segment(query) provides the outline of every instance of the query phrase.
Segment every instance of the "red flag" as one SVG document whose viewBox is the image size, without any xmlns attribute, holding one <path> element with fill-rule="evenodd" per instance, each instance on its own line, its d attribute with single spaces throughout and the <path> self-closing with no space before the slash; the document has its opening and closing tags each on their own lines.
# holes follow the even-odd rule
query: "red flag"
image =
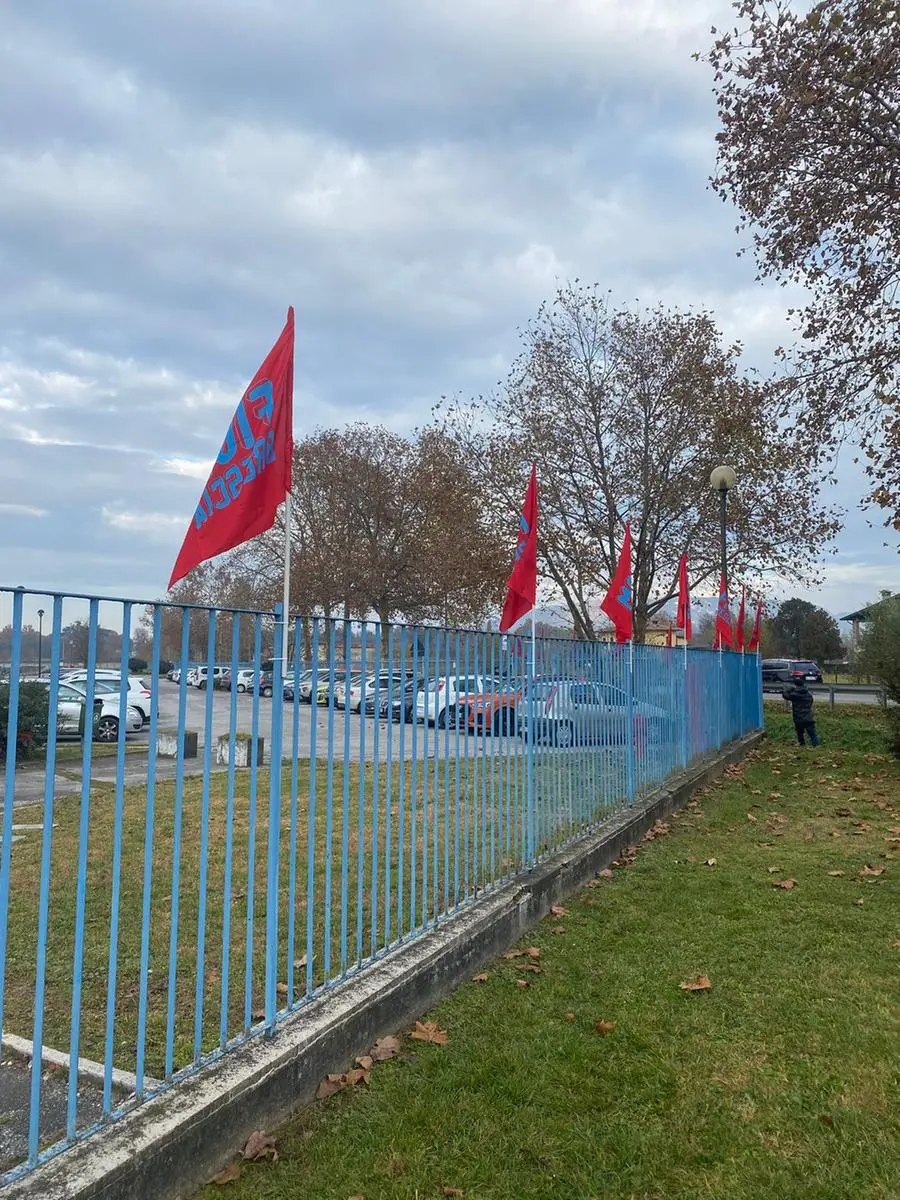
<svg viewBox="0 0 900 1200">
<path fill-rule="evenodd" d="M 507 590 L 499 627 L 500 631 L 508 630 L 535 607 L 537 580 L 537 536 L 538 502 L 536 468 L 533 464 L 520 519 L 520 526 L 515 553 L 513 569 L 508 581 Z"/>
<path fill-rule="evenodd" d="M 616 639 L 619 644 L 631 641 L 633 634 L 633 613 L 630 522 L 626 522 L 625 535 L 621 552 L 609 589 L 601 605 L 601 609 L 610 617 L 616 630 Z"/>
<path fill-rule="evenodd" d="M 757 607 L 753 629 L 747 649 L 749 653 L 755 653 L 759 650 L 761 631 L 761 622 L 763 610 L 763 601 L 759 600 Z"/>
<path fill-rule="evenodd" d="M 200 564 L 272 528 L 277 508 L 291 489 L 293 439 L 292 422 L 294 334 L 294 312 L 291 306 L 282 333 L 250 383 L 238 405 L 182 545 L 169 582 L 169 588 Z"/>
<path fill-rule="evenodd" d="M 676 628 L 682 630 L 686 642 L 690 642 L 692 638 L 692 626 L 691 605 L 688 578 L 688 559 L 686 554 L 681 556 L 679 567 L 679 593 L 676 620 Z"/>
<path fill-rule="evenodd" d="M 733 643 L 733 630 L 730 606 L 725 575 L 722 573 L 720 580 L 720 588 L 715 627 L 716 631 L 714 649 L 720 649 L 725 646 L 732 647 Z"/>
<path fill-rule="evenodd" d="M 737 651 L 743 652 L 744 648 L 745 628 L 746 615 L 745 611 L 746 589 L 742 586 L 742 594 L 738 614 L 736 628 L 735 647 Z"/>
</svg>

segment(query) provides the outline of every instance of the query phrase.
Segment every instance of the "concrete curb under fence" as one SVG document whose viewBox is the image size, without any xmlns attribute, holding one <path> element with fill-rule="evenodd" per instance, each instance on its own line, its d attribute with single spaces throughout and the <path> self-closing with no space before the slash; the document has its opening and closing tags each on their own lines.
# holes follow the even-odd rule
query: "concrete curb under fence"
<svg viewBox="0 0 900 1200">
<path fill-rule="evenodd" d="M 171 1200 L 191 1195 L 230 1159 L 254 1129 L 275 1127 L 311 1101 L 323 1075 L 344 1070 L 379 1037 L 405 1027 L 487 962 L 497 957 L 558 903 L 595 876 L 658 821 L 682 807 L 688 798 L 761 743 L 765 733 L 759 730 L 731 744 L 715 757 L 673 777 L 637 806 L 617 812 L 591 833 L 442 923 L 438 928 L 389 954 L 348 981 L 332 989 L 280 1024 L 272 1038 L 257 1037 L 182 1083 L 111 1123 L 102 1133 L 79 1143 L 2 1190 L 5 1200 Z"/>
</svg>

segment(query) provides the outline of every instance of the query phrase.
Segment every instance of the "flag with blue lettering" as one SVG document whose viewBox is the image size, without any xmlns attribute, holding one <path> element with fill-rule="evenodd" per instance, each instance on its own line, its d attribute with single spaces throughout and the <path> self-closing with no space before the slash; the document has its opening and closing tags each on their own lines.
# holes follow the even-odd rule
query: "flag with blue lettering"
<svg viewBox="0 0 900 1200">
<path fill-rule="evenodd" d="M 202 563 L 272 528 L 278 506 L 291 490 L 293 442 L 292 423 L 294 332 L 294 311 L 291 306 L 282 333 L 250 383 L 236 409 L 182 545 L 169 582 L 169 588 Z"/>
</svg>

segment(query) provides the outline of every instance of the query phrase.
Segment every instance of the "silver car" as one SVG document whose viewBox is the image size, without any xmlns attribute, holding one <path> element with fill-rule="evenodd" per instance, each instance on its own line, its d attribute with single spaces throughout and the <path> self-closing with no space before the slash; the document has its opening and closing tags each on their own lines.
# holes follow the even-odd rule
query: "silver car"
<svg viewBox="0 0 900 1200">
<path fill-rule="evenodd" d="M 61 683 L 58 690 L 57 733 L 58 737 L 80 737 L 81 713 L 87 697 L 83 685 Z M 109 742 L 119 740 L 119 694 L 97 694 L 95 698 L 101 701 L 100 713 L 95 732 L 95 740 Z M 126 710 L 126 733 L 139 732 L 143 725 L 143 715 L 137 708 L 127 705 Z"/>
<path fill-rule="evenodd" d="M 627 693 L 614 685 L 589 681 L 559 680 L 536 685 L 533 703 L 535 741 L 566 747 L 575 745 L 623 743 L 628 739 L 629 718 L 640 720 L 651 737 L 658 737 L 672 719 L 666 710 L 636 699 L 629 705 Z M 530 739 L 532 706 L 527 697 L 519 706 L 519 732 L 524 739 Z"/>
</svg>

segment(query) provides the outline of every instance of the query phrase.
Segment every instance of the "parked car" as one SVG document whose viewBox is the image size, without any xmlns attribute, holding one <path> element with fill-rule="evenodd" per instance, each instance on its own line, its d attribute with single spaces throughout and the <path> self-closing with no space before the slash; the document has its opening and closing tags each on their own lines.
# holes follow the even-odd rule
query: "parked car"
<svg viewBox="0 0 900 1200">
<path fill-rule="evenodd" d="M 219 666 L 215 666 L 211 668 L 207 666 L 196 667 L 195 686 L 199 689 L 207 689 L 210 676 L 213 681 L 213 687 L 217 687 L 217 681 L 220 681 L 227 668 Z"/>
<path fill-rule="evenodd" d="M 628 738 L 630 716 L 652 741 L 663 737 L 671 719 L 668 711 L 643 701 L 634 700 L 630 707 L 626 692 L 612 685 L 587 681 L 559 681 L 536 686 L 533 704 L 535 742 L 567 747 L 594 743 L 607 744 L 624 743 Z M 526 741 L 531 739 L 531 706 L 522 704 L 519 711 L 519 733 Z"/>
<path fill-rule="evenodd" d="M 73 684 L 66 682 L 60 684 L 58 691 L 57 734 L 61 738 L 81 736 L 80 725 L 83 706 L 86 702 L 86 694 L 83 684 Z M 119 695 L 106 694 L 95 697 L 100 701 L 100 711 L 94 732 L 94 740 L 109 742 L 119 740 Z M 126 733 L 139 732 L 143 725 L 143 715 L 134 707 L 129 704 L 126 708 Z"/>
<path fill-rule="evenodd" d="M 379 696 L 379 715 L 382 720 L 389 720 L 399 723 L 413 723 L 416 719 L 416 704 L 419 692 L 422 686 L 422 680 L 408 680 L 404 687 L 397 687 L 393 692 L 390 698 L 390 702 L 386 691 Z M 366 703 L 366 711 L 374 711 L 375 698 L 373 693 L 371 697 L 367 696 Z"/>
<path fill-rule="evenodd" d="M 517 709 L 524 699 L 521 691 L 494 684 L 494 687 L 474 695 L 465 696 L 457 705 L 460 723 L 474 732 L 488 731 L 496 735 L 506 734 L 516 731 L 518 727 Z"/>
<path fill-rule="evenodd" d="M 181 668 L 173 665 L 166 674 L 166 678 L 171 682 L 176 683 L 180 683 L 181 673 Z"/>
<path fill-rule="evenodd" d="M 240 694 L 253 690 L 255 685 L 256 673 L 254 669 L 239 669 L 234 679 L 234 689 Z"/>
<path fill-rule="evenodd" d="M 429 681 L 417 697 L 416 713 L 417 721 L 444 726 L 456 719 L 458 702 L 463 697 L 480 694 L 489 689 L 492 681 L 481 675 L 455 676 Z"/>
<path fill-rule="evenodd" d="M 382 697 L 386 697 L 388 690 L 392 692 L 403 685 L 404 678 L 400 672 L 381 671 L 369 674 L 365 679 L 353 684 L 350 690 L 347 708 L 352 712 L 359 713 L 363 711 L 363 698 L 365 694 L 365 713 L 374 715 L 377 696 L 379 710 Z"/>
<path fill-rule="evenodd" d="M 127 680 L 128 688 L 128 704 L 140 712 L 144 723 L 149 721 L 151 713 L 151 700 L 152 694 L 149 686 L 143 678 L 129 676 Z M 114 695 L 118 697 L 121 687 L 121 676 L 118 672 L 103 670 L 95 673 L 94 678 L 95 695 Z M 77 687 L 82 691 L 86 690 L 88 675 L 87 669 L 80 669 L 68 673 L 62 682 Z"/>
<path fill-rule="evenodd" d="M 766 659 L 761 661 L 762 689 L 778 691 L 798 679 L 804 679 L 808 682 L 822 683 L 822 674 L 816 663 L 808 660 Z"/>
<path fill-rule="evenodd" d="M 260 671 L 258 679 L 255 680 L 255 685 L 261 696 L 270 697 L 273 695 L 273 676 L 271 671 Z"/>
<path fill-rule="evenodd" d="M 294 697 L 295 683 L 294 674 L 292 669 L 284 681 L 284 699 L 293 701 Z M 301 672 L 297 681 L 298 690 L 298 698 L 303 700 L 303 689 L 306 684 L 311 683 L 312 675 L 312 670 L 308 669 Z"/>
<path fill-rule="evenodd" d="M 194 667 L 192 668 L 188 668 L 185 678 L 186 687 L 192 687 L 197 685 L 198 673 L 198 668 Z"/>
<path fill-rule="evenodd" d="M 341 673 L 340 677 L 335 677 L 335 699 L 334 703 L 336 708 L 343 709 L 347 707 L 347 697 L 348 685 L 347 678 L 345 673 Z M 350 690 L 360 687 L 362 676 L 360 672 L 355 672 L 350 675 L 349 684 Z"/>
<path fill-rule="evenodd" d="M 79 685 L 85 683 L 89 676 L 87 668 L 74 668 L 60 673 L 60 681 Z M 118 669 L 94 669 L 94 680 L 119 680 L 122 672 Z"/>
</svg>

